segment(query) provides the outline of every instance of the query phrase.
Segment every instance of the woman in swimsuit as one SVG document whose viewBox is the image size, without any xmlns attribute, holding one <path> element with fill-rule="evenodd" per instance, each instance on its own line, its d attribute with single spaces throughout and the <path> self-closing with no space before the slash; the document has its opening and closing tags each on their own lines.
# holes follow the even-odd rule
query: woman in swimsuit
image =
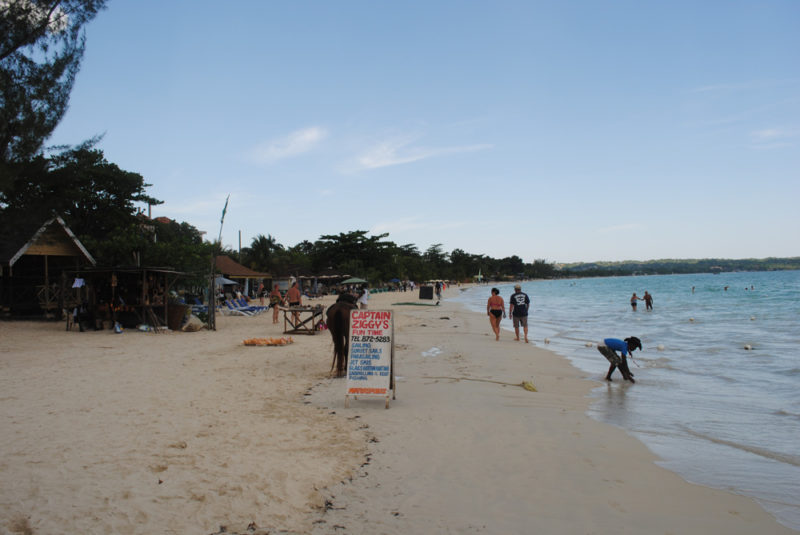
<svg viewBox="0 0 800 535">
<path fill-rule="evenodd" d="M 279 305 L 283 304 L 283 297 L 281 293 L 277 284 L 275 284 L 274 287 L 269 296 L 270 298 L 270 304 L 273 308 L 273 324 L 277 324 L 279 321 L 278 317 L 279 313 Z"/>
<path fill-rule="evenodd" d="M 637 311 L 637 301 L 642 299 L 637 296 L 635 292 L 634 292 L 631 298 L 630 303 L 631 306 L 633 311 Z"/>
<path fill-rule="evenodd" d="M 499 296 L 499 291 L 496 287 L 491 289 L 492 296 L 488 299 L 487 306 L 487 314 L 489 317 L 491 326 L 496 336 L 496 340 L 499 340 L 500 332 L 500 325 L 501 317 L 505 317 L 505 307 L 503 298 Z"/>
</svg>

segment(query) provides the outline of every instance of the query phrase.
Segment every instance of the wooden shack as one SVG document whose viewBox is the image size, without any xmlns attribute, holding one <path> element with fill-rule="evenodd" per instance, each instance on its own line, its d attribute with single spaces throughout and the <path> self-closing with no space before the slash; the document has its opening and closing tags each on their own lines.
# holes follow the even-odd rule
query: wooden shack
<svg viewBox="0 0 800 535">
<path fill-rule="evenodd" d="M 170 292 L 177 281 L 186 275 L 169 267 L 115 266 L 117 267 L 89 267 L 69 273 L 64 279 L 65 287 L 63 291 L 67 294 L 77 281 L 86 289 L 86 297 L 82 302 L 89 325 L 95 325 L 99 328 L 117 323 L 126 328 L 134 328 L 143 324 L 155 329 L 167 326 L 175 331 L 179 328 L 187 307 L 176 302 L 170 302 Z"/>
<path fill-rule="evenodd" d="M 95 266 L 94 259 L 60 216 L 55 215 L 36 230 L 16 229 L 13 234 L 6 233 L 0 247 L 0 308 L 4 316 L 23 317 L 59 317 L 63 308 L 72 306 L 74 292 L 70 291 L 65 294 L 62 290 L 62 279 L 66 271 L 73 271 L 85 266 Z"/>
</svg>

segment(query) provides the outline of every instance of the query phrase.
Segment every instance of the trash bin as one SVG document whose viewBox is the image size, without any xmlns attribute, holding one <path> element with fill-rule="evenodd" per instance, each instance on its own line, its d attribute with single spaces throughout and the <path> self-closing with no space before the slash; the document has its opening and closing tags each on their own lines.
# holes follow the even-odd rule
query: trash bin
<svg viewBox="0 0 800 535">
<path fill-rule="evenodd" d="M 428 299 L 433 300 L 434 288 L 431 286 L 421 286 L 419 289 L 419 299 Z"/>
<path fill-rule="evenodd" d="M 170 330 L 177 331 L 181 328 L 188 306 L 183 304 L 170 304 L 168 308 L 168 312 L 167 325 Z"/>
</svg>

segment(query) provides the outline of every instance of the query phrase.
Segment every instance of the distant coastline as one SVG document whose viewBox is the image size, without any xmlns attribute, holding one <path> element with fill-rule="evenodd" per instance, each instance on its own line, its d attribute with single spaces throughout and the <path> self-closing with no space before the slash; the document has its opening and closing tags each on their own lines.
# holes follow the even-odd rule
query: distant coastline
<svg viewBox="0 0 800 535">
<path fill-rule="evenodd" d="M 721 259 L 717 258 L 701 259 L 665 259 L 640 261 L 631 260 L 610 262 L 594 262 L 564 263 L 556 264 L 556 274 L 557 278 L 574 277 L 614 276 L 670 274 L 712 273 L 727 272 L 800 270 L 800 257 L 770 257 L 762 259 Z"/>
</svg>

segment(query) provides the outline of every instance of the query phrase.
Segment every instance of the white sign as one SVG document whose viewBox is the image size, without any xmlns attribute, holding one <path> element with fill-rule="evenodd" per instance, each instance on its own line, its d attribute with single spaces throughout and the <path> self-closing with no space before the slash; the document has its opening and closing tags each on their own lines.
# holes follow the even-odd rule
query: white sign
<svg viewBox="0 0 800 535">
<path fill-rule="evenodd" d="M 393 315 L 392 311 L 374 310 L 352 310 L 350 317 L 349 344 L 349 354 L 347 376 L 347 392 L 344 406 L 348 406 L 350 396 L 381 396 L 386 398 L 386 405 L 388 409 L 390 391 L 394 394 L 393 359 Z"/>
</svg>

